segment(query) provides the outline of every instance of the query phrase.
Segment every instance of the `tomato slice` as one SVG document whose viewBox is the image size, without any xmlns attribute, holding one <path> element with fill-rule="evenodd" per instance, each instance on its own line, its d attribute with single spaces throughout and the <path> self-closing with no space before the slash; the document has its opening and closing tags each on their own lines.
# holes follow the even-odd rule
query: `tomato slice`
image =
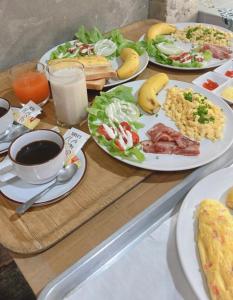
<svg viewBox="0 0 233 300">
<path fill-rule="evenodd" d="M 233 76 L 233 70 L 227 70 L 225 73 L 225 75 L 232 78 Z"/>
<path fill-rule="evenodd" d="M 124 130 L 131 131 L 131 127 L 129 123 L 125 121 L 121 122 L 120 124 L 123 128 Z"/>
<path fill-rule="evenodd" d="M 111 140 L 112 139 L 108 134 L 105 129 L 103 125 L 100 125 L 97 130 L 100 135 L 104 136 L 107 140 Z"/>
<path fill-rule="evenodd" d="M 209 79 L 207 79 L 207 81 L 202 84 L 203 87 L 209 90 L 213 90 L 215 89 L 219 86 L 218 83 Z"/>
<path fill-rule="evenodd" d="M 114 141 L 116 146 L 120 151 L 124 151 L 124 149 L 120 143 L 118 139 L 117 139 Z"/>
<path fill-rule="evenodd" d="M 139 143 L 139 135 L 135 132 L 131 132 L 133 141 L 134 146 L 135 145 Z"/>
</svg>

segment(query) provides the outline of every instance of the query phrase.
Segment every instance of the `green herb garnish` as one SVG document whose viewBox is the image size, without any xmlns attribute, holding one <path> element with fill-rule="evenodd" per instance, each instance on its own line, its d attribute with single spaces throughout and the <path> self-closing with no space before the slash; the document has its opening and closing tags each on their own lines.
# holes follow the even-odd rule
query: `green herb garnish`
<svg viewBox="0 0 233 300">
<path fill-rule="evenodd" d="M 208 114 L 208 110 L 209 106 L 205 104 L 200 104 L 202 105 L 199 105 L 196 112 L 194 112 L 194 116 L 198 116 L 198 122 L 202 124 L 206 124 L 210 122 L 214 122 L 215 120 L 216 119 L 212 116 L 209 117 Z"/>
<path fill-rule="evenodd" d="M 186 92 L 182 95 L 184 95 L 185 100 L 192 102 L 193 96 L 191 92 Z"/>
</svg>

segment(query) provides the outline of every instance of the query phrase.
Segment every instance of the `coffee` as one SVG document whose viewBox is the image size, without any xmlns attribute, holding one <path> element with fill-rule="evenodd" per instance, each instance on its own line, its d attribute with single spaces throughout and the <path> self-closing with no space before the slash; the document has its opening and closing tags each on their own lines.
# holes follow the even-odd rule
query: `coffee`
<svg viewBox="0 0 233 300">
<path fill-rule="evenodd" d="M 32 165 L 44 163 L 57 156 L 61 149 L 58 144 L 52 141 L 44 140 L 38 140 L 40 141 L 35 141 L 24 146 L 20 149 L 16 156 L 16 161 L 23 164 L 28 165 Z"/>
<path fill-rule="evenodd" d="M 8 110 L 6 108 L 2 107 L 0 107 L 0 117 L 1 117 L 6 114 Z"/>
</svg>

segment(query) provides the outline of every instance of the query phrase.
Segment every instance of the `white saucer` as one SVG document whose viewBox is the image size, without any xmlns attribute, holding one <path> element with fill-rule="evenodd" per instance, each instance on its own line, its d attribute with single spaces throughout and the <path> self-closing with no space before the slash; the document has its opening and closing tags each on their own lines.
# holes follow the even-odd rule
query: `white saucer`
<svg viewBox="0 0 233 300">
<path fill-rule="evenodd" d="M 55 180 L 51 182 L 41 185 L 34 185 L 26 183 L 22 180 L 16 177 L 0 187 L 0 191 L 3 196 L 9 200 L 19 203 L 24 203 L 38 193 L 46 188 L 46 187 L 51 185 Z M 86 159 L 84 154 L 81 150 L 78 155 L 79 159 L 80 159 L 81 165 L 71 180 L 64 184 L 55 186 L 48 192 L 39 199 L 33 206 L 40 206 L 49 204 L 57 201 L 62 199 L 68 195 L 79 183 L 83 177 L 85 173 L 86 167 Z"/>
<path fill-rule="evenodd" d="M 5 153 L 7 152 L 9 147 L 11 143 L 12 142 L 1 143 L 0 141 L 0 155 Z M 19 107 L 12 106 L 12 108 L 16 111 L 20 109 Z"/>
<path fill-rule="evenodd" d="M 10 143 L 8 142 L 4 143 L 0 143 L 0 155 L 6 153 L 7 152 L 10 145 Z"/>
</svg>

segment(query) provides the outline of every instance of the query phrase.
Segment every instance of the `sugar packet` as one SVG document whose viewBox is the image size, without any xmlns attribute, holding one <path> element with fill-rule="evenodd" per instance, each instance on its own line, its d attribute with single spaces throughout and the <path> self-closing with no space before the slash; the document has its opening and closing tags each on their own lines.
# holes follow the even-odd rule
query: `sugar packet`
<svg viewBox="0 0 233 300">
<path fill-rule="evenodd" d="M 42 110 L 40 106 L 36 104 L 32 101 L 29 101 L 28 103 L 24 105 L 21 109 L 15 108 L 13 106 L 12 110 L 15 122 L 19 123 L 32 130 L 33 129 L 39 124 L 40 120 L 41 119 L 36 118 L 41 112 Z"/>
<path fill-rule="evenodd" d="M 90 135 L 80 130 L 75 128 L 72 128 L 67 130 L 63 136 L 65 141 L 66 160 L 65 165 L 72 164 L 70 163 L 75 163 L 79 168 L 80 166 L 80 161 L 78 156 L 78 152 L 79 152 L 90 137 Z M 55 127 L 51 129 L 57 132 L 61 132 L 60 131 L 59 127 Z"/>
</svg>

